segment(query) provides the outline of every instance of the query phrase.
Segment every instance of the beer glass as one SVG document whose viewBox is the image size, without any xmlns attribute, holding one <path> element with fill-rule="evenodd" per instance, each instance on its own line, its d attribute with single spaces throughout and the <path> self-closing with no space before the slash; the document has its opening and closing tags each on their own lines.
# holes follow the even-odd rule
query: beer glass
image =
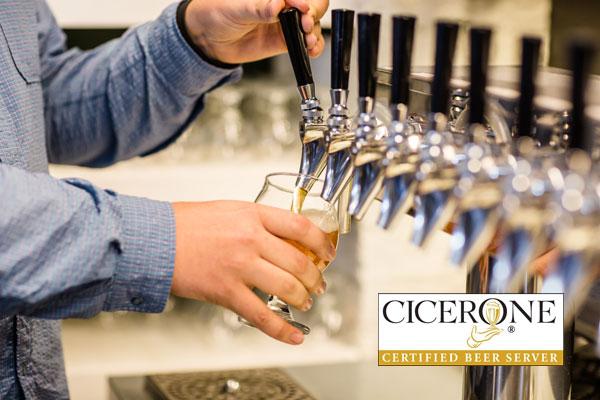
<svg viewBox="0 0 600 400">
<path fill-rule="evenodd" d="M 335 205 L 324 200 L 320 196 L 322 189 L 323 181 L 314 177 L 293 173 L 273 173 L 266 176 L 264 184 L 255 201 L 260 204 L 285 209 L 301 214 L 326 233 L 331 242 L 337 247 L 339 232 L 338 214 Z M 270 295 L 267 304 L 270 309 L 289 323 L 302 331 L 305 335 L 310 333 L 309 327 L 295 320 L 289 306 L 276 296 Z M 328 266 L 329 262 L 322 259 L 309 249 L 296 241 L 286 240 L 303 253 L 323 272 Z M 310 188 L 308 191 L 297 187 L 297 182 L 304 182 L 304 186 Z M 243 325 L 253 326 L 250 322 L 238 316 Z"/>
</svg>

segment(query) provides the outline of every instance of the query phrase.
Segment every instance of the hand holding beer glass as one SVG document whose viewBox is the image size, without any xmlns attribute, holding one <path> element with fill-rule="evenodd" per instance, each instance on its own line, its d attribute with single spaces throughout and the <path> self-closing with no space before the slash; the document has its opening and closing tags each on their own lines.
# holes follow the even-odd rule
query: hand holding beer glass
<svg viewBox="0 0 600 400">
<path fill-rule="evenodd" d="M 335 206 L 321 198 L 320 194 L 322 189 L 323 181 L 316 178 L 292 173 L 274 173 L 267 175 L 262 189 L 254 202 L 256 203 L 289 210 L 294 213 L 303 215 L 326 234 L 333 246 L 337 247 L 339 232 L 338 214 Z M 276 296 L 270 295 L 267 305 L 270 309 L 289 323 L 302 331 L 305 335 L 311 332 L 309 327 L 295 320 L 289 306 Z M 322 273 L 329 265 L 330 261 L 323 259 L 299 242 L 287 239 L 286 241 L 302 252 Z M 296 186 L 301 181 L 311 189 L 307 190 Z M 244 318 L 239 317 L 240 321 L 249 326 L 254 326 Z"/>
</svg>

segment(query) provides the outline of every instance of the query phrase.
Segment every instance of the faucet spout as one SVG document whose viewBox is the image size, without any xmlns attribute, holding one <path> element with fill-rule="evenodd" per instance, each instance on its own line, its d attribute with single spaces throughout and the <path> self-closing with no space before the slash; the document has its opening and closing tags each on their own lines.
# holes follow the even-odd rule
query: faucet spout
<svg viewBox="0 0 600 400">
<path fill-rule="evenodd" d="M 352 161 L 354 168 L 354 173 L 350 195 L 350 200 L 348 211 L 355 219 L 360 220 L 364 217 L 369 206 L 381 191 L 385 169 L 382 161 L 385 155 L 385 141 L 377 134 L 377 121 L 374 115 L 374 99 L 370 98 L 361 98 L 358 103 L 361 108 L 361 113 L 359 117 L 359 126 L 356 134 L 357 138 L 351 147 Z"/>
<path fill-rule="evenodd" d="M 383 183 L 382 203 L 378 220 L 378 225 L 384 229 L 389 229 L 398 215 L 408 212 L 413 203 L 417 185 L 416 174 L 416 169 L 419 162 L 419 149 L 422 137 L 417 124 L 409 122 L 407 116 L 407 107 L 403 105 L 392 105 L 393 121 L 389 129 L 390 133 L 386 154 L 382 162 L 385 169 Z"/>
<path fill-rule="evenodd" d="M 300 135 L 302 146 L 301 159 L 299 171 L 302 176 L 298 178 L 297 186 L 309 190 L 311 189 L 311 182 L 315 181 L 309 177 L 319 177 L 324 169 L 326 161 L 327 149 L 325 138 L 325 132 L 327 128 L 323 120 L 323 111 L 318 100 L 315 96 L 314 84 L 298 86 L 302 99 L 302 119 L 300 123 Z"/>
<path fill-rule="evenodd" d="M 447 122 L 445 115 L 439 113 L 431 116 L 430 121 L 431 128 L 424 139 L 424 145 L 421 149 L 421 162 L 416 172 L 417 186 L 414 204 L 415 208 L 415 217 L 412 241 L 417 246 L 425 246 L 434 231 L 444 228 L 451 220 L 457 205 L 454 189 L 458 180 L 458 170 L 451 160 L 455 159 L 455 146 L 452 134 L 445 129 Z"/>
</svg>

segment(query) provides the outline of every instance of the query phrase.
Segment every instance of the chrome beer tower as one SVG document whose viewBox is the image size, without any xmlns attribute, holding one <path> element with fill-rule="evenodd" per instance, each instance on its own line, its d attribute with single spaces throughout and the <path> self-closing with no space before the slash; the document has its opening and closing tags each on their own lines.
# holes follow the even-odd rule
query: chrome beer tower
<svg viewBox="0 0 600 400">
<path fill-rule="evenodd" d="M 600 167 L 594 163 L 600 143 L 594 143 L 594 131 L 600 131 L 600 117 L 586 114 L 586 91 L 593 48 L 586 40 L 576 40 L 570 47 L 572 78 L 568 80 L 571 91 L 570 100 L 552 101 L 536 92 L 543 91 L 538 74 L 541 39 L 523 37 L 519 83 L 494 81 L 488 63 L 492 31 L 484 28 L 470 29 L 470 68 L 463 87 L 452 87 L 453 61 L 459 25 L 447 22 L 437 23 L 434 75 L 410 74 L 415 17 L 397 16 L 393 17 L 393 62 L 389 100 L 391 122 L 386 127 L 376 116 L 377 64 L 380 18 L 379 14 L 358 13 L 358 114 L 353 123 L 347 108 L 350 49 L 352 40 L 353 11 L 333 10 L 333 27 L 331 104 L 326 126 L 314 89 L 297 13 L 292 10 L 282 13 L 282 24 L 303 102 L 300 132 L 303 146 L 300 172 L 318 176 L 325 169 L 325 184 L 321 197 L 338 203 L 341 216 L 361 220 L 376 198 L 382 200 L 377 224 L 386 230 L 405 213 L 414 214 L 412 243 L 424 247 L 435 230 L 452 231 L 450 259 L 456 266 L 467 266 L 466 293 L 565 293 L 565 326 L 564 367 L 517 366 L 465 367 L 463 398 L 471 400 L 570 399 L 573 324 L 591 288 L 600 276 Z M 548 267 L 543 273 L 534 267 L 541 255 Z M 414 101 L 411 95 L 422 96 L 426 91 L 427 101 Z M 342 230 L 349 230 L 349 224 L 342 224 Z M 599 126 L 590 126 L 591 119 Z"/>
<path fill-rule="evenodd" d="M 340 233 L 344 234 L 350 232 L 350 216 L 347 211 L 350 192 L 350 187 L 348 183 L 352 174 L 352 164 L 350 148 L 355 138 L 355 133 L 352 128 L 352 121 L 347 107 L 352 43 L 353 39 L 354 11 L 337 9 L 332 11 L 332 33 L 331 96 L 331 106 L 327 122 L 328 128 L 325 137 L 327 148 L 327 154 L 326 169 L 322 195 L 325 200 L 332 202 L 338 200 L 339 211 Z"/>
<path fill-rule="evenodd" d="M 409 100 L 410 71 L 416 18 L 409 16 L 394 16 L 393 21 L 392 83 L 390 97 L 390 112 L 392 121 L 389 128 L 389 134 L 385 151 L 385 156 L 382 160 L 382 166 L 384 170 L 382 202 L 378 223 L 381 228 L 388 229 L 397 216 L 408 212 L 412 205 L 416 183 L 415 175 L 421 140 L 421 133 L 420 125 L 411 120 L 408 112 Z"/>
<path fill-rule="evenodd" d="M 299 125 L 299 130 L 302 146 L 301 161 L 299 171 L 301 175 L 318 177 L 325 167 L 326 155 L 325 133 L 327 129 L 319 99 L 316 96 L 315 85 L 307 49 L 305 43 L 301 25 L 300 14 L 298 10 L 293 7 L 282 12 L 279 17 L 282 29 L 302 102 L 301 106 L 302 118 Z M 304 179 L 300 178 L 296 185 L 310 191 L 310 179 Z"/>
<path fill-rule="evenodd" d="M 356 220 L 361 220 L 372 202 L 380 191 L 383 178 L 383 169 L 380 161 L 384 156 L 386 129 L 378 129 L 378 123 L 375 113 L 377 78 L 377 65 L 379 41 L 380 22 L 381 16 L 377 14 L 358 14 L 358 40 L 359 50 L 358 59 L 359 69 L 358 73 L 359 77 L 358 119 L 355 139 L 351 146 L 352 161 L 354 168 L 352 184 L 350 195 L 349 212 Z"/>
</svg>

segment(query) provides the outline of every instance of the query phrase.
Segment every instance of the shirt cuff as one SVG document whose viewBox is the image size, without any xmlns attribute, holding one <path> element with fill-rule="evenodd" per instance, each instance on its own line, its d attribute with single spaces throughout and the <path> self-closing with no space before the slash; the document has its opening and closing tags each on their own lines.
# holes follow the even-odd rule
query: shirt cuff
<svg viewBox="0 0 600 400">
<path fill-rule="evenodd" d="M 115 311 L 120 310 L 152 313 L 162 311 L 169 296 L 174 268 L 175 252 L 175 225 L 173 212 L 171 204 L 146 199 L 120 195 L 119 199 L 121 204 L 122 222 L 119 259 L 111 283 L 111 287 L 103 309 L 105 311 Z"/>
<path fill-rule="evenodd" d="M 188 96 L 198 96 L 226 83 L 232 83 L 239 80 L 242 74 L 241 66 L 234 69 L 220 67 L 212 64 L 203 59 L 196 52 L 186 41 L 178 27 L 176 15 L 179 4 L 175 3 L 166 8 L 158 20 L 144 26 L 140 27 L 139 34 L 147 36 L 147 40 L 143 41 L 146 45 L 150 63 L 169 85 L 173 86 L 180 92 Z"/>
</svg>

